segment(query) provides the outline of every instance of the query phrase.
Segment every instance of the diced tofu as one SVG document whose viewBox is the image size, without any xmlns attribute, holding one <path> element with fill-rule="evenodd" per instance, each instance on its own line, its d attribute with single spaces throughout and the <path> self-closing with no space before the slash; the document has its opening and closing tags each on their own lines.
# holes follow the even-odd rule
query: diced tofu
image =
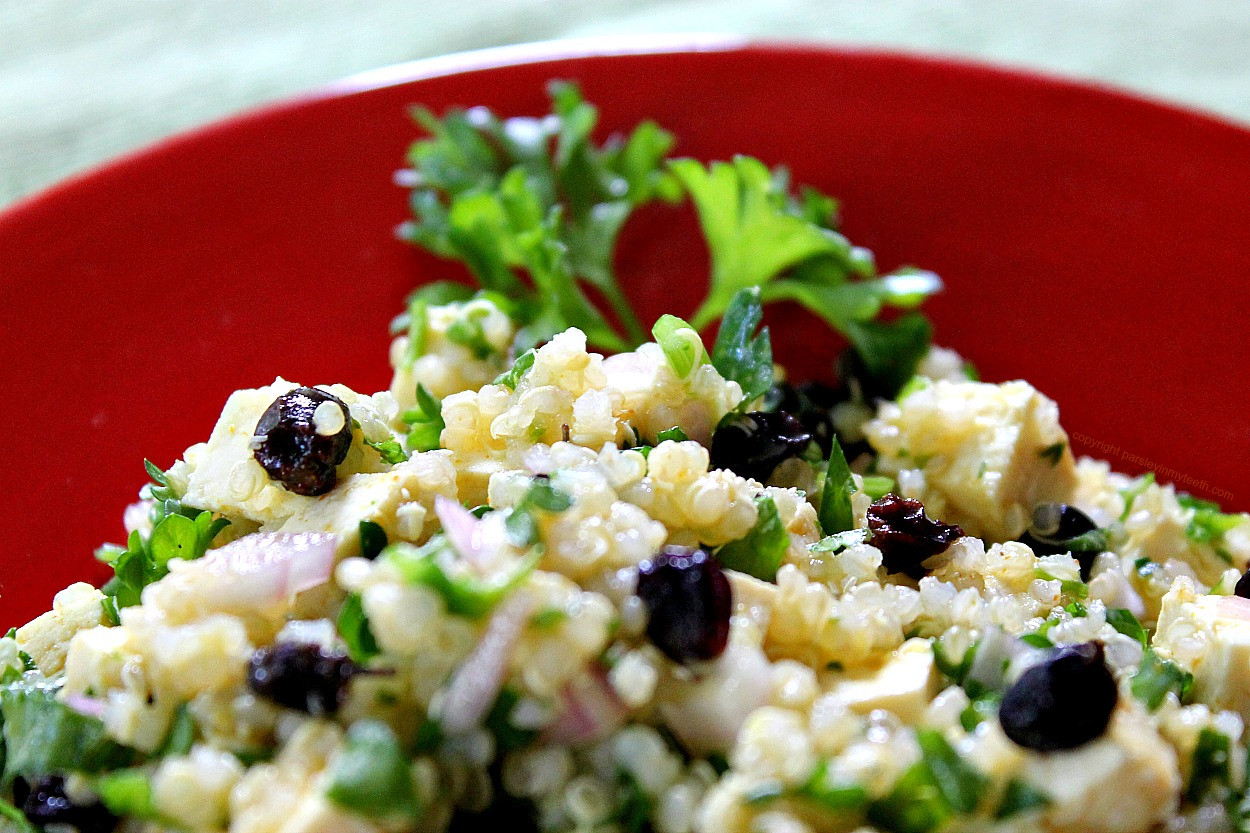
<svg viewBox="0 0 1250 833">
<path fill-rule="evenodd" d="M 734 605 L 734 615 L 742 617 L 756 626 L 761 636 L 767 632 L 768 623 L 779 592 L 776 585 L 733 570 L 727 570 L 726 575 L 730 584 Z"/>
<path fill-rule="evenodd" d="M 1059 425 L 1057 405 L 1022 380 L 998 385 L 970 382 L 937 381 L 910 393 L 899 402 L 882 404 L 878 416 L 864 427 L 870 442 L 882 455 L 878 465 L 890 473 L 913 472 L 899 481 L 923 483 L 914 496 L 923 500 L 931 516 L 962 525 L 966 533 L 997 541 L 1013 540 L 1023 532 L 1037 502 L 1069 500 L 1078 482 L 1067 435 Z"/>
<path fill-rule="evenodd" d="M 295 383 L 279 379 L 269 386 L 236 391 L 228 399 L 207 443 L 189 448 L 184 458 L 189 469 L 184 500 L 188 505 L 219 512 L 231 517 L 241 516 L 259 523 L 273 522 L 291 514 L 288 504 L 310 499 L 290 492 L 271 480 L 254 457 L 251 444 L 256 426 L 262 414 L 276 398 L 298 387 Z"/>
<path fill-rule="evenodd" d="M 185 486 L 184 502 L 190 506 L 215 511 L 234 519 L 244 519 L 275 528 L 289 517 L 317 503 L 321 498 L 294 494 L 270 477 L 255 459 L 252 444 L 255 428 L 265 410 L 280 396 L 296 388 L 297 384 L 280 379 L 262 388 L 238 390 L 230 396 L 207 442 L 187 448 L 183 461 L 170 472 L 171 481 Z M 371 397 L 362 396 L 341 385 L 325 388 L 346 403 L 353 417 L 361 426 L 344 461 L 336 470 L 340 482 L 358 473 L 382 473 L 389 469 L 377 452 L 364 446 L 362 436 L 377 441 L 393 438 L 386 425 L 397 406 L 388 392 Z"/>
<path fill-rule="evenodd" d="M 1181 506 L 1174 486 L 1161 486 L 1152 484 L 1146 487 L 1135 499 L 1124 522 L 1124 530 L 1127 538 L 1120 551 L 1135 558 L 1146 557 L 1158 564 L 1165 564 L 1172 559 L 1190 566 L 1200 582 L 1213 587 L 1230 565 L 1243 572 L 1250 557 L 1250 543 L 1241 529 L 1235 528 L 1213 542 L 1194 541 L 1187 532 L 1195 510 Z"/>
<path fill-rule="evenodd" d="M 45 675 L 55 674 L 63 668 L 70 640 L 78 631 L 95 627 L 104 623 L 104 614 L 102 604 L 105 595 L 93 586 L 81 582 L 70 585 L 55 596 L 52 610 L 43 614 L 16 631 L 16 639 L 19 647 L 27 652 Z"/>
<path fill-rule="evenodd" d="M 449 452 L 438 451 L 415 455 L 386 472 L 350 475 L 329 492 L 316 498 L 307 498 L 289 506 L 294 510 L 279 524 L 265 526 L 284 532 L 328 532 L 338 535 L 340 554 L 354 553 L 358 546 L 359 524 L 364 519 L 382 526 L 390 540 L 421 541 L 434 522 L 433 503 L 436 495 L 456 498 L 456 476 Z"/>
<path fill-rule="evenodd" d="M 1174 750 L 1163 740 L 1142 711 L 1133 706 L 1118 709 L 1106 734 L 1101 738 L 1071 750 L 1027 756 L 1021 774 L 1022 779 L 1053 800 L 1044 817 L 1045 829 L 1054 833 L 1144 833 L 1156 829 L 1174 813 L 1181 784 Z"/>
<path fill-rule="evenodd" d="M 361 450 L 357 441 L 338 470 L 339 480 L 333 489 L 321 496 L 298 496 L 270 478 L 254 458 L 251 445 L 254 429 L 262 413 L 279 396 L 297 386 L 280 379 L 265 388 L 235 391 L 230 397 L 207 443 L 189 448 L 183 466 L 176 474 L 186 482 L 185 504 L 211 510 L 261 525 L 263 531 L 304 532 L 330 532 L 339 536 L 340 555 L 356 552 L 360 520 L 370 520 L 382 526 L 391 540 L 422 540 L 433 521 L 433 498 L 438 494 L 455 498 L 455 470 L 447 451 L 413 455 L 408 461 L 389 467 L 379 463 L 380 457 L 370 449 Z M 381 414 L 370 403 L 378 398 L 360 397 L 342 386 L 334 386 L 332 392 L 347 402 L 367 430 L 386 432 Z"/>
<path fill-rule="evenodd" d="M 223 829 L 228 821 L 228 806 L 230 791 L 243 775 L 243 767 L 234 755 L 197 744 L 187 756 L 172 756 L 161 761 L 152 778 L 152 799 L 155 807 L 163 817 L 175 822 L 183 829 L 202 831 Z"/>
<path fill-rule="evenodd" d="M 1199 595 L 1190 579 L 1180 578 L 1164 597 L 1153 645 L 1161 656 L 1171 659 L 1194 675 L 1194 698 L 1214 709 L 1232 709 L 1250 720 L 1250 600 L 1235 596 Z"/>
<path fill-rule="evenodd" d="M 866 715 L 876 709 L 887 709 L 908 724 L 918 722 L 937 691 L 937 680 L 934 671 L 934 660 L 929 641 L 915 637 L 900 646 L 882 668 L 869 677 L 842 681 L 833 689 L 833 696 L 853 711 Z"/>
</svg>

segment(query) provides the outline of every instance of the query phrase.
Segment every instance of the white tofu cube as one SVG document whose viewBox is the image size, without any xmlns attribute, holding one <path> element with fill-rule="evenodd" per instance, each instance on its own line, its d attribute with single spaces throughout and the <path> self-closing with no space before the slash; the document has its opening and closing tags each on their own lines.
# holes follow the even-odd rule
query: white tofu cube
<svg viewBox="0 0 1250 833">
<path fill-rule="evenodd" d="M 923 476 L 908 475 L 907 481 L 922 483 L 920 496 L 932 516 L 961 525 L 967 533 L 995 541 L 1012 540 L 1024 531 L 1036 503 L 1069 500 L 1078 482 L 1067 435 L 1059 425 L 1057 405 L 1022 380 L 998 385 L 973 382 L 937 381 L 911 393 L 898 402 L 882 404 L 877 417 L 865 426 L 866 437 L 881 454 L 880 466 L 891 473 L 920 472 Z"/>
</svg>

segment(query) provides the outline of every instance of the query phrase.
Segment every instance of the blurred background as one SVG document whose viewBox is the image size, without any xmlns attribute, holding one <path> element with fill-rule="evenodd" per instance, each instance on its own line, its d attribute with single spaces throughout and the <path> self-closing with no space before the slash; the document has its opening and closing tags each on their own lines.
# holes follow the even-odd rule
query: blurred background
<svg viewBox="0 0 1250 833">
<path fill-rule="evenodd" d="M 671 0 L 179 0 L 0 0 L 0 206 L 117 154 L 194 125 L 349 74 L 431 55 L 520 42 L 582 36 L 654 32 L 729 31 L 755 36 L 879 46 L 962 55 L 1104 81 L 1184 103 L 1250 123 L 1250 0 Z"/>
</svg>

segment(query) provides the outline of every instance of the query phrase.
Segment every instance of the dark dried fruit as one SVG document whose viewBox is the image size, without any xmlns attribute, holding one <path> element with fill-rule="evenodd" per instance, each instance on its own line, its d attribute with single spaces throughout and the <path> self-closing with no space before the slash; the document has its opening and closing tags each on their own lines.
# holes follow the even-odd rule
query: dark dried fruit
<svg viewBox="0 0 1250 833">
<path fill-rule="evenodd" d="M 1234 595 L 1244 598 L 1250 599 L 1250 570 L 1248 570 L 1237 582 L 1234 589 Z"/>
<path fill-rule="evenodd" d="M 349 410 L 340 399 L 322 390 L 306 387 L 300 387 L 277 398 L 264 412 L 255 429 L 255 457 L 270 476 L 296 494 L 311 496 L 323 494 L 334 487 L 336 479 L 335 467 L 344 461 L 351 444 L 352 432 Z M 327 402 L 336 404 L 341 411 L 342 421 L 338 420 L 331 411 L 331 419 L 315 420 L 314 415 L 320 406 Z"/>
<path fill-rule="evenodd" d="M 306 712 L 315 716 L 333 715 L 343 702 L 348 684 L 359 669 L 346 654 L 326 651 L 317 644 L 289 642 L 261 648 L 254 653 L 249 663 L 247 681 L 250 689 L 258 695 L 285 707 Z"/>
<path fill-rule="evenodd" d="M 921 565 L 926 560 L 945 551 L 954 541 L 963 536 L 962 528 L 928 518 L 920 501 L 888 494 L 870 506 L 867 513 L 868 526 L 871 532 L 870 543 L 883 553 L 883 566 L 891 573 L 902 573 L 918 580 L 928 573 Z"/>
<path fill-rule="evenodd" d="M 1072 749 L 1100 737 L 1106 730 L 1117 702 L 1118 691 L 1114 677 L 1105 662 L 1103 645 L 1097 641 L 1058 648 L 1046 661 L 1028 669 L 1005 693 L 999 710 L 999 721 L 1006 736 L 1019 746 L 1042 752 Z"/>
<path fill-rule="evenodd" d="M 834 407 L 847 399 L 848 395 L 846 390 L 815 381 L 806 381 L 795 386 L 785 383 L 779 383 L 770 391 L 769 400 L 773 410 L 785 411 L 795 417 L 819 446 L 824 457 L 828 457 L 836 433 L 833 424 L 831 414 Z M 843 448 L 849 459 L 853 459 L 845 443 Z"/>
<path fill-rule="evenodd" d="M 1018 539 L 1027 545 L 1038 555 L 1071 553 L 1078 562 L 1082 580 L 1089 581 L 1094 558 L 1108 546 L 1104 535 L 1090 535 L 1099 531 L 1098 525 L 1083 512 L 1075 507 L 1058 503 L 1043 503 L 1035 506 L 1029 530 Z"/>
<path fill-rule="evenodd" d="M 780 463 L 789 458 L 803 455 L 814 438 L 794 417 L 783 411 L 773 412 L 752 412 L 744 414 L 732 414 L 724 419 L 713 434 L 710 451 L 711 467 L 715 469 L 728 469 L 744 477 L 765 483 Z"/>
<path fill-rule="evenodd" d="M 14 801 L 31 824 L 40 829 L 48 825 L 63 825 L 75 827 L 80 833 L 108 833 L 116 828 L 118 820 L 102 803 L 74 804 L 66 794 L 64 777 L 54 775 L 41 778 L 31 783 L 20 777 L 13 781 Z"/>
<path fill-rule="evenodd" d="M 651 641 L 670 658 L 679 663 L 713 659 L 723 652 L 727 644 L 732 610 L 732 590 L 721 567 L 707 551 L 668 546 L 656 556 L 640 565 L 637 592 L 647 608 L 649 616 L 646 632 Z"/>
</svg>

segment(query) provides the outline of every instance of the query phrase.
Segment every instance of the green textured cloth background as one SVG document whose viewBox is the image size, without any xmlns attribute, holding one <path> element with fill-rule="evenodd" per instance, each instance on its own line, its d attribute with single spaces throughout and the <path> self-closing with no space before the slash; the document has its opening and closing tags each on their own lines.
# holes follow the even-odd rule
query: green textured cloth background
<svg viewBox="0 0 1250 833">
<path fill-rule="evenodd" d="M 0 0 L 0 205 L 107 158 L 185 128 L 352 73 L 426 56 L 495 45 L 575 36 L 657 32 L 726 31 L 756 36 L 881 45 L 973 56 L 1111 82 L 1250 122 L 1250 0 L 711 0 L 406 0 Z"/>
</svg>

